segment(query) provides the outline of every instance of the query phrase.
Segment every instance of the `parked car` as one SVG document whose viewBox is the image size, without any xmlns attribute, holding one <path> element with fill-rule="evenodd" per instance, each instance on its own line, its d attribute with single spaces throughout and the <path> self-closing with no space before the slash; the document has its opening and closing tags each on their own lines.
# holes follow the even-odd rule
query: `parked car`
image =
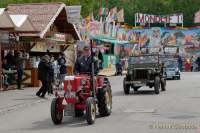
<svg viewBox="0 0 200 133">
<path fill-rule="evenodd" d="M 181 76 L 180 69 L 179 71 L 177 60 L 175 59 L 169 59 L 165 62 L 166 72 L 165 74 L 167 79 L 173 79 L 180 80 Z"/>
</svg>

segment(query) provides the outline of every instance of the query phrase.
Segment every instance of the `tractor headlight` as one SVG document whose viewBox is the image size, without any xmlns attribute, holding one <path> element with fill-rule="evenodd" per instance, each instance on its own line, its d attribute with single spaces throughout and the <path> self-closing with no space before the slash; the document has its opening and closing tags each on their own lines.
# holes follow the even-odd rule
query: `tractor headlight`
<svg viewBox="0 0 200 133">
<path fill-rule="evenodd" d="M 62 82 L 59 86 L 60 89 L 63 89 L 64 87 L 64 83 Z"/>
<path fill-rule="evenodd" d="M 82 79 L 80 82 L 81 87 L 82 86 L 85 86 L 87 82 L 86 80 Z"/>
</svg>

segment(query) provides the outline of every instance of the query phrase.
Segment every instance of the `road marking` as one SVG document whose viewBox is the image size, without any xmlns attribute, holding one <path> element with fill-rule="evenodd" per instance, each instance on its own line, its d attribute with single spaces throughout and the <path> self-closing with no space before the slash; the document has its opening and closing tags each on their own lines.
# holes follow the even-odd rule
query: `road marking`
<svg viewBox="0 0 200 133">
<path fill-rule="evenodd" d="M 156 111 L 156 109 L 127 109 L 123 112 L 128 113 L 155 113 Z"/>
<path fill-rule="evenodd" d="M 40 100 L 39 100 L 28 103 L 23 103 L 15 105 L 1 109 L 0 110 L 0 116 L 4 115 L 10 112 L 15 111 L 19 109 L 32 106 L 36 104 L 45 102 L 48 100 L 42 100 L 44 99 Z"/>
</svg>

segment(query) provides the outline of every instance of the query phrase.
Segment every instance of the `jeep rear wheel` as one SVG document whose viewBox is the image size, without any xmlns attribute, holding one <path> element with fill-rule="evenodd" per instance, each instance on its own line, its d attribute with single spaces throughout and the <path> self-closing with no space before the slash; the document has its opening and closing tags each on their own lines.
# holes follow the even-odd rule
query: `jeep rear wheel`
<svg viewBox="0 0 200 133">
<path fill-rule="evenodd" d="M 159 76 L 157 76 L 155 77 L 154 86 L 155 94 L 159 94 L 160 84 L 160 80 Z"/>
<path fill-rule="evenodd" d="M 107 116 L 111 114 L 112 106 L 112 92 L 110 86 L 108 86 L 104 89 L 99 90 L 98 95 L 97 93 L 98 105 L 98 110 L 101 116 Z"/>
<path fill-rule="evenodd" d="M 58 98 L 54 98 L 51 103 L 51 116 L 53 123 L 57 125 L 60 124 L 61 124 L 63 116 L 63 111 L 62 106 L 63 106 L 61 101 L 62 100 Z"/>
<path fill-rule="evenodd" d="M 161 80 L 161 87 L 162 91 L 165 91 L 166 89 L 166 81 L 163 77 Z"/>
<path fill-rule="evenodd" d="M 130 92 L 130 85 L 125 84 L 126 80 L 126 78 L 124 78 L 123 83 L 124 92 L 125 94 L 129 94 Z"/>
<path fill-rule="evenodd" d="M 86 119 L 88 124 L 90 125 L 94 123 L 95 122 L 96 114 L 96 104 L 94 98 L 90 97 L 89 97 L 86 102 Z"/>
</svg>

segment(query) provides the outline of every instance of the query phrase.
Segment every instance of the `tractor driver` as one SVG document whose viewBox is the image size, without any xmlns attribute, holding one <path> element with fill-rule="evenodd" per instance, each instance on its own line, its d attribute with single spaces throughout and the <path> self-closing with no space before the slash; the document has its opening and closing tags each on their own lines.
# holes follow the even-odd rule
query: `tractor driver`
<svg viewBox="0 0 200 133">
<path fill-rule="evenodd" d="M 89 46 L 84 46 L 83 51 L 83 55 L 80 57 L 76 59 L 75 68 L 75 72 L 76 74 L 85 73 L 92 73 L 92 58 L 91 51 Z M 98 73 L 98 61 L 94 59 L 93 58 L 94 62 L 94 74 L 97 75 Z"/>
</svg>

